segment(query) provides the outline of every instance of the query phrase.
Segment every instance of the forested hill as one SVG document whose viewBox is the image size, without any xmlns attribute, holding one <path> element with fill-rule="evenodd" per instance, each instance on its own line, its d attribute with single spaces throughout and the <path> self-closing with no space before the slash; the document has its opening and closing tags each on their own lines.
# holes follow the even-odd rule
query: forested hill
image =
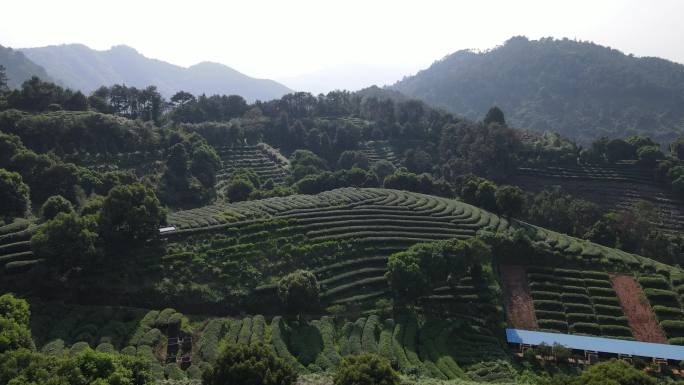
<svg viewBox="0 0 684 385">
<path fill-rule="evenodd" d="M 50 76 L 60 81 L 67 87 L 89 93 L 103 85 L 125 84 L 131 86 L 142 88 L 152 84 L 156 85 L 163 96 L 170 97 L 177 91 L 182 90 L 196 94 L 234 94 L 243 96 L 247 101 L 276 99 L 291 91 L 286 86 L 271 80 L 252 78 L 222 64 L 205 62 L 186 68 L 158 60 L 147 58 L 129 46 L 117 46 L 105 51 L 98 51 L 79 44 L 71 44 L 36 48 L 22 49 L 23 53 L 34 62 L 44 67 Z"/>
<path fill-rule="evenodd" d="M 6 68 L 7 84 L 10 88 L 17 88 L 26 80 L 33 76 L 37 76 L 47 81 L 51 81 L 44 68 L 36 64 L 27 58 L 22 52 L 0 45 L 0 65 Z"/>
<path fill-rule="evenodd" d="M 581 142 L 586 143 L 600 136 L 623 137 L 638 133 L 648 135 L 657 140 L 668 141 L 684 130 L 684 66 L 663 59 L 628 55 L 614 49 L 587 42 L 548 39 L 530 40 L 524 37 L 513 37 L 502 46 L 479 54 L 468 50 L 455 52 L 422 71 L 395 84 L 392 88 L 408 95 L 473 119 L 480 117 L 494 104 L 506 111 L 508 122 L 517 127 L 527 127 L 541 131 L 555 131 Z"/>
</svg>

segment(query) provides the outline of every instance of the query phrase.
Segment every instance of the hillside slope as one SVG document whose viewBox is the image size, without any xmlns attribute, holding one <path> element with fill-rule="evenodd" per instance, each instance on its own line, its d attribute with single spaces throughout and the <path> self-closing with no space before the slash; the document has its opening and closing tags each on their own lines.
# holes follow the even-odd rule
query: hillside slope
<svg viewBox="0 0 684 385">
<path fill-rule="evenodd" d="M 455 52 L 422 71 L 395 84 L 391 87 L 411 97 L 417 97 L 431 104 L 474 119 L 480 119 L 493 104 L 502 108 L 510 125 L 517 127 L 528 127 L 539 131 L 552 130 L 584 143 L 603 135 L 615 137 L 643 133 L 663 142 L 669 141 L 684 130 L 684 112 L 680 107 L 684 101 L 684 65 L 657 58 L 626 55 L 617 50 L 591 43 L 566 40 L 543 39 L 531 41 L 523 37 L 514 37 L 501 46 L 481 53 L 466 50 Z"/>
<path fill-rule="evenodd" d="M 44 68 L 28 59 L 21 51 L 10 49 L 12 48 L 0 46 L 0 65 L 5 67 L 8 80 L 8 86 L 11 88 L 18 88 L 26 80 L 33 76 L 37 76 L 44 80 L 51 80 Z"/>
<path fill-rule="evenodd" d="M 137 87 L 145 87 L 149 85 L 156 85 L 163 96 L 170 97 L 177 91 L 182 90 L 196 94 L 239 94 L 249 101 L 275 99 L 291 91 L 288 88 L 272 80 L 252 78 L 222 64 L 205 62 L 186 68 L 159 60 L 147 58 L 131 47 L 120 45 L 105 51 L 97 51 L 80 44 L 27 48 L 20 50 L 31 60 L 45 67 L 49 75 L 63 82 L 66 86 L 89 93 L 103 85 L 124 84 Z"/>
</svg>

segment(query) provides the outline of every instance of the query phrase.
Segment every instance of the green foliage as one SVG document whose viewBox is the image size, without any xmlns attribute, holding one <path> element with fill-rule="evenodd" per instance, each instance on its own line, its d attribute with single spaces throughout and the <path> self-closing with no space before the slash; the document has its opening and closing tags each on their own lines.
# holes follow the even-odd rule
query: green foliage
<svg viewBox="0 0 684 385">
<path fill-rule="evenodd" d="M 285 307 L 290 311 L 300 314 L 308 310 L 316 309 L 319 302 L 320 286 L 315 276 L 312 272 L 304 270 L 298 270 L 283 277 L 278 283 L 278 296 Z"/>
<path fill-rule="evenodd" d="M 60 213 L 54 218 L 42 224 L 31 238 L 31 248 L 35 255 L 46 259 L 47 263 L 60 272 L 65 272 L 71 269 L 88 267 L 95 263 L 98 252 L 96 244 L 98 238 L 97 225 L 91 217 L 83 217 L 73 213 Z"/>
<path fill-rule="evenodd" d="M 45 220 L 50 220 L 54 218 L 58 213 L 70 213 L 74 211 L 72 204 L 67 200 L 63 197 L 59 195 L 55 195 L 47 199 L 42 206 L 40 211 L 41 213 L 41 217 Z"/>
<path fill-rule="evenodd" d="M 312 174 L 305 177 L 298 181 L 294 186 L 297 191 L 304 194 L 314 194 L 342 187 L 375 187 L 379 185 L 376 174 L 356 167 L 349 170 L 344 169 L 333 172 L 326 171 L 316 174 Z"/>
<path fill-rule="evenodd" d="M 492 123 L 496 123 L 502 126 L 506 126 L 506 123 L 503 111 L 499 107 L 495 106 L 490 108 L 482 122 L 486 125 L 488 125 Z"/>
<path fill-rule="evenodd" d="M 13 294 L 5 294 L 0 297 L 0 317 L 14 321 L 20 325 L 29 326 L 30 310 L 29 305 L 25 300 L 16 298 Z"/>
<path fill-rule="evenodd" d="M 396 167 L 389 161 L 385 159 L 382 159 L 375 162 L 371 165 L 371 171 L 375 173 L 378 177 L 379 181 L 384 181 L 387 176 L 392 175 L 396 171 Z"/>
<path fill-rule="evenodd" d="M 524 203 L 524 193 L 519 187 L 513 186 L 501 186 L 497 188 L 495 195 L 497 211 L 505 216 L 511 217 L 518 216 L 522 211 Z"/>
<path fill-rule="evenodd" d="M 29 195 L 29 188 L 23 181 L 21 176 L 15 172 L 10 172 L 4 169 L 0 168 L 0 217 L 23 217 L 28 209 Z"/>
<path fill-rule="evenodd" d="M 362 353 L 357 355 L 346 357 L 342 360 L 342 364 L 335 374 L 333 382 L 336 385 L 398 385 L 400 382 L 398 374 L 392 369 L 389 362 L 385 359 L 375 354 L 369 353 Z"/>
<path fill-rule="evenodd" d="M 212 188 L 216 182 L 216 174 L 221 166 L 221 161 L 215 150 L 211 146 L 204 144 L 194 147 L 190 167 L 190 171 L 205 187 Z"/>
<path fill-rule="evenodd" d="M 601 210 L 599 206 L 593 203 L 584 200 L 576 199 L 559 189 L 546 189 L 535 195 L 526 208 L 524 216 L 533 223 L 539 226 L 545 227 L 560 232 L 580 236 L 590 229 L 599 219 L 601 215 Z"/>
<path fill-rule="evenodd" d="M 22 348 L 32 349 L 34 348 L 31 333 L 27 324 L 23 324 L 14 319 L 2 316 L 0 316 L 0 353 L 1 353 Z"/>
<path fill-rule="evenodd" d="M 646 385 L 656 384 L 655 380 L 642 370 L 638 370 L 628 363 L 622 360 L 613 359 L 608 361 L 603 362 L 590 366 L 574 381 L 579 385 Z"/>
<path fill-rule="evenodd" d="M 221 350 L 211 369 L 206 370 L 203 376 L 203 384 L 208 385 L 286 385 L 294 384 L 296 377 L 295 371 L 281 360 L 273 355 L 268 348 L 260 344 L 253 345 L 233 344 L 226 344 Z"/>
<path fill-rule="evenodd" d="M 684 160 L 684 136 L 680 136 L 671 142 L 670 148 L 673 156 L 680 160 Z"/>
<path fill-rule="evenodd" d="M 477 238 L 466 240 L 448 240 L 414 245 L 405 251 L 392 254 L 388 259 L 386 276 L 396 296 L 405 301 L 414 301 L 420 297 L 429 293 L 440 283 L 446 282 L 447 278 L 456 281 L 458 277 L 464 276 L 475 266 L 479 266 L 488 262 L 491 257 L 491 251 L 483 241 Z"/>
<path fill-rule="evenodd" d="M 350 169 L 356 167 L 364 170 L 368 170 L 370 166 L 370 160 L 366 154 L 360 151 L 347 150 L 347 151 L 342 152 L 337 162 L 339 168 L 346 169 Z"/>
<path fill-rule="evenodd" d="M 238 202 L 246 200 L 250 195 L 254 191 L 255 187 L 252 182 L 247 179 L 238 178 L 234 178 L 225 186 L 224 192 L 226 196 L 230 202 Z"/>
<path fill-rule="evenodd" d="M 638 159 L 640 164 L 647 166 L 651 166 L 652 167 L 656 165 L 657 161 L 665 158 L 665 156 L 660 150 L 658 146 L 643 146 L 638 149 L 637 152 Z"/>
<path fill-rule="evenodd" d="M 25 349 L 21 349 L 0 354 L 0 383 L 6 383 L 37 384 L 76 385 L 96 384 L 107 385 L 115 385 L 122 384 L 139 385 L 152 384 L 152 380 L 146 364 L 140 360 L 129 356 L 123 356 L 113 353 L 96 352 L 88 348 L 80 352 L 63 358 L 35 353 Z"/>
<path fill-rule="evenodd" d="M 589 42 L 566 39 L 544 38 L 532 41 L 517 35 L 495 49 L 477 53 L 467 50 L 458 51 L 437 62 L 427 69 L 394 85 L 393 89 L 411 97 L 418 98 L 432 105 L 440 106 L 471 119 L 477 119 L 495 103 L 506 113 L 506 120 L 510 126 L 527 127 L 542 132 L 553 126 L 563 136 L 587 143 L 599 136 L 623 137 L 634 131 L 657 138 L 671 138 L 678 133 L 672 131 L 672 127 L 681 127 L 683 114 L 667 114 L 683 102 L 680 97 L 672 98 L 682 90 L 682 68 L 676 63 L 658 59 L 643 59 Z"/>
<path fill-rule="evenodd" d="M 124 186 L 118 186 L 112 189 L 104 200 L 99 221 L 99 232 L 102 237 L 111 246 L 116 247 L 136 245 L 140 245 L 149 240 L 157 237 L 159 225 L 165 222 L 166 214 L 155 194 L 151 189 L 141 184 L 133 184 Z"/>
</svg>

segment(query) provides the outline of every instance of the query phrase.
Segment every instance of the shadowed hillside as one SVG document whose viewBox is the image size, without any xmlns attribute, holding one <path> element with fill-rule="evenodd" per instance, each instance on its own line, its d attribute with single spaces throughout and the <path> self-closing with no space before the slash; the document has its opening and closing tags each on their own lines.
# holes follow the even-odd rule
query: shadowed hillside
<svg viewBox="0 0 684 385">
<path fill-rule="evenodd" d="M 473 119 L 481 117 L 494 104 L 506 111 L 508 122 L 517 127 L 528 127 L 539 131 L 552 130 L 584 143 L 600 136 L 620 137 L 640 133 L 665 141 L 670 140 L 684 129 L 684 113 L 680 107 L 684 101 L 684 66 L 663 59 L 646 57 L 640 58 L 625 54 L 617 50 L 587 42 L 547 39 L 531 41 L 524 37 L 513 37 L 502 46 L 480 53 L 467 50 L 455 52 L 422 71 L 395 84 L 392 88 L 408 95 Z"/>
</svg>

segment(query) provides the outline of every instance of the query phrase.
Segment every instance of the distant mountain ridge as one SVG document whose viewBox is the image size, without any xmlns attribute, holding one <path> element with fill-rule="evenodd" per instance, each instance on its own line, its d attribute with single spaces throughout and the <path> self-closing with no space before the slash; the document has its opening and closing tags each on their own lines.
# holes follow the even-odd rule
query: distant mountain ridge
<svg viewBox="0 0 684 385">
<path fill-rule="evenodd" d="M 21 49 L 28 59 L 44 67 L 48 75 L 61 82 L 64 86 L 90 93 L 102 85 L 125 84 L 129 86 L 142 87 L 156 85 L 160 93 L 167 98 L 181 90 L 196 94 L 235 94 L 240 95 L 249 101 L 276 99 L 292 91 L 289 88 L 272 80 L 252 78 L 225 65 L 217 63 L 203 62 L 186 68 L 159 60 L 147 58 L 132 48 L 124 45 L 115 46 L 108 50 L 102 51 L 94 50 L 82 44 L 70 44 L 33 48 Z"/>
<path fill-rule="evenodd" d="M 30 60 L 20 51 L 0 45 L 0 65 L 4 66 L 6 70 L 6 74 L 8 78 L 8 86 L 11 88 L 17 88 L 26 80 L 33 76 L 37 76 L 45 80 L 52 80 L 47 74 L 46 70 L 42 67 L 36 64 Z"/>
<path fill-rule="evenodd" d="M 586 143 L 600 136 L 621 137 L 641 133 L 664 142 L 669 141 L 684 131 L 684 65 L 662 59 L 649 57 L 638 58 L 594 43 L 551 39 L 529 40 L 524 37 L 514 37 L 501 46 L 484 52 L 458 51 L 433 64 L 428 68 L 389 87 L 407 95 L 472 119 L 481 119 L 491 106 L 497 105 L 505 112 L 507 121 L 513 126 L 541 131 L 557 131 L 570 138 Z"/>
</svg>

